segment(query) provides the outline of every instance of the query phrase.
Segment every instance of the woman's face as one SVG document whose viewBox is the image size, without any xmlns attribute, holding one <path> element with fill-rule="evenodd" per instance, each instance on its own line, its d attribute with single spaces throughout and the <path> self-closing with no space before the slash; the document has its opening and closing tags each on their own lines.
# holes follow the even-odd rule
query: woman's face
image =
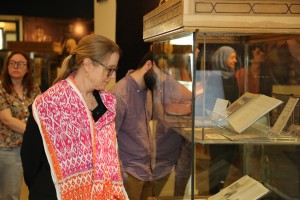
<svg viewBox="0 0 300 200">
<path fill-rule="evenodd" d="M 20 54 L 16 54 L 12 56 L 8 62 L 8 72 L 11 78 L 12 79 L 19 80 L 23 80 L 23 79 L 25 75 L 28 71 L 27 62 L 26 58 L 22 55 Z"/>
<path fill-rule="evenodd" d="M 108 61 L 105 63 L 101 63 L 95 62 L 95 64 L 89 72 L 89 76 L 90 81 L 93 85 L 94 89 L 99 90 L 100 90 L 104 89 L 106 85 L 110 82 L 111 79 L 116 77 L 116 71 L 119 59 L 119 54 L 117 53 L 113 53 L 110 57 Z"/>
<path fill-rule="evenodd" d="M 235 69 L 235 66 L 237 62 L 236 55 L 236 53 L 234 52 L 230 54 L 226 61 L 226 63 L 227 67 L 231 69 Z"/>
</svg>

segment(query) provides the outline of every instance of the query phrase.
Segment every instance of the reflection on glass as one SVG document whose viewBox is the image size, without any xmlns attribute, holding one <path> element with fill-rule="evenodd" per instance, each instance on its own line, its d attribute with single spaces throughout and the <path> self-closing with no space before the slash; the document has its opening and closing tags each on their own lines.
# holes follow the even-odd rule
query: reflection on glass
<svg viewBox="0 0 300 200">
<path fill-rule="evenodd" d="M 168 176 L 168 182 L 163 183 L 158 181 L 154 181 L 154 196 L 175 196 L 179 199 L 191 195 L 191 174 L 192 152 L 191 134 L 182 134 L 175 128 L 186 127 L 192 127 L 191 123 L 192 117 L 192 68 L 191 64 L 192 56 L 192 38 L 190 38 L 191 44 L 186 43 L 182 44 L 169 42 L 154 44 L 153 49 L 154 55 L 154 59 L 158 65 L 158 69 L 154 68 L 156 72 L 158 83 L 153 92 L 153 132 L 155 135 L 155 148 L 156 158 L 154 162 L 154 174 L 159 174 L 163 177 Z"/>
</svg>

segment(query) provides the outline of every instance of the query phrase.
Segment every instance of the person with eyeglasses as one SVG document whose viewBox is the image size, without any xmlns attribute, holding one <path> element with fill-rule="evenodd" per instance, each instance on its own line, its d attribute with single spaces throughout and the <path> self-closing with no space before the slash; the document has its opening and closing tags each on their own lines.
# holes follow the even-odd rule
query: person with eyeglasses
<svg viewBox="0 0 300 200">
<path fill-rule="evenodd" d="M 11 52 L 7 58 L 1 73 L 0 94 L 0 199 L 11 199 L 16 200 L 20 198 L 21 187 L 23 176 L 20 154 L 20 149 L 22 142 L 27 120 L 29 116 L 28 106 L 32 103 L 34 99 L 40 92 L 39 86 L 34 83 L 32 75 L 32 66 L 29 57 L 24 52 Z"/>
<path fill-rule="evenodd" d="M 124 188 L 120 168 L 117 146 L 115 126 L 116 104 L 116 99 L 111 93 L 105 90 L 105 86 L 115 77 L 121 50 L 115 42 L 101 35 L 91 34 L 81 39 L 73 53 L 65 58 L 62 63 L 62 71 L 50 88 L 36 98 L 31 107 L 31 114 L 28 120 L 21 149 L 21 157 L 24 170 L 24 178 L 29 191 L 29 200 L 48 200 L 60 199 L 64 200 L 77 199 L 97 199 L 101 200 L 114 199 L 123 200 L 128 199 L 127 194 Z"/>
</svg>

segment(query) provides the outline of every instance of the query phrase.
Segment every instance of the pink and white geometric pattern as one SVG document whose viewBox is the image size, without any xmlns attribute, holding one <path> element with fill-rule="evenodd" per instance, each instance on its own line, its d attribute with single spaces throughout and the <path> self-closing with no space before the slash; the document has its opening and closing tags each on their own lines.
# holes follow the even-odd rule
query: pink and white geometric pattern
<svg viewBox="0 0 300 200">
<path fill-rule="evenodd" d="M 75 84 L 73 77 L 71 77 L 56 84 L 44 93 L 37 97 L 33 105 L 34 116 L 39 126 L 41 134 L 43 139 L 45 151 L 51 168 L 53 180 L 56 188 L 58 199 L 72 200 L 73 199 L 82 199 L 86 200 L 93 199 L 101 199 L 105 200 L 112 199 L 126 199 L 127 195 L 124 189 L 120 172 L 120 167 L 117 149 L 117 145 L 115 127 L 115 107 L 116 101 L 113 95 L 106 91 L 100 91 L 100 95 L 103 102 L 107 109 L 105 113 L 98 121 L 94 122 L 90 112 Z"/>
</svg>

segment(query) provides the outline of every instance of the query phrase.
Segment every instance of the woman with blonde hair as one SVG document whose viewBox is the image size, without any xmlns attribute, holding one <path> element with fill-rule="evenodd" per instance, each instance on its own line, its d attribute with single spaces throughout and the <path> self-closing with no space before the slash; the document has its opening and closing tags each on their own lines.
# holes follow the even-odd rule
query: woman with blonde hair
<svg viewBox="0 0 300 200">
<path fill-rule="evenodd" d="M 104 89 L 110 80 L 115 77 L 115 73 L 120 55 L 120 50 L 117 44 L 104 36 L 96 35 L 88 35 L 79 41 L 78 46 L 72 54 L 65 58 L 62 64 L 62 73 L 55 81 L 54 85 L 41 95 L 36 98 L 32 106 L 32 114 L 28 122 L 24 137 L 24 142 L 21 149 L 21 155 L 25 180 L 29 190 L 29 200 L 42 199 L 62 199 L 66 200 L 73 199 L 82 199 L 86 200 L 93 199 L 128 199 L 124 188 L 120 170 L 120 166 L 116 141 L 115 122 L 116 109 L 115 111 L 116 100 L 114 96 Z"/>
</svg>

